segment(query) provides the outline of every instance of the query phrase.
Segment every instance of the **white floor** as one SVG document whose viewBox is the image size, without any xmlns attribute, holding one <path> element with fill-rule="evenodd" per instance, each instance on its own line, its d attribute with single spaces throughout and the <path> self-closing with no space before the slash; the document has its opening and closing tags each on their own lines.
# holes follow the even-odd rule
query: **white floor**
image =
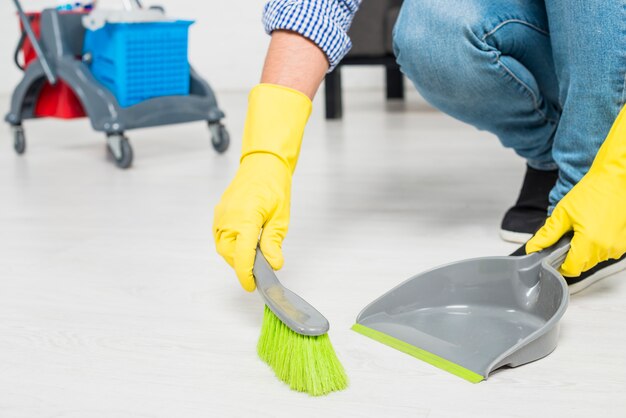
<svg viewBox="0 0 626 418">
<path fill-rule="evenodd" d="M 311 120 L 295 179 L 291 229 L 284 246 L 288 263 L 278 276 L 330 318 L 332 340 L 352 380 L 349 390 L 319 399 L 289 391 L 256 356 L 255 347 L 262 316 L 262 303 L 256 294 L 243 293 L 230 269 L 215 253 L 211 233 L 212 209 L 236 169 L 245 107 L 244 94 L 220 95 L 234 141 L 231 151 L 220 157 L 213 152 L 203 123 L 130 132 L 136 158 L 133 170 L 121 171 L 105 160 L 104 139 L 84 122 L 38 121 L 27 123 L 28 151 L 22 158 L 14 155 L 6 128 L 0 134 L 0 418 L 62 417 L 66 418 L 135 417 L 336 417 L 626 417 L 626 274 L 614 276 L 573 297 L 563 323 L 559 347 L 552 355 L 536 363 L 494 374 L 488 381 L 473 385 L 349 330 L 361 308 L 403 279 L 438 264 L 475 256 L 508 254 L 516 246 L 499 241 L 497 233 L 501 215 L 514 200 L 524 171 L 523 162 L 492 138 L 429 109 L 411 97 L 406 105 L 385 105 L 379 93 L 349 93 L 343 122 L 325 123 L 320 101 Z"/>
</svg>

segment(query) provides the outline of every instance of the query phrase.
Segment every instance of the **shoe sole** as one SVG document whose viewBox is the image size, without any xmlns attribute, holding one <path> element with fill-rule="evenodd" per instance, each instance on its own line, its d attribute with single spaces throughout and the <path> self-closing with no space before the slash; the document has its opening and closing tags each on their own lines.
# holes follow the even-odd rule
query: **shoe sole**
<svg viewBox="0 0 626 418">
<path fill-rule="evenodd" d="M 502 240 L 513 243 L 519 244 L 523 244 L 532 238 L 533 234 L 517 232 L 509 231 L 501 229 L 499 234 Z"/>
<path fill-rule="evenodd" d="M 576 294 L 582 291 L 601 280 L 626 269 L 626 257 L 625 259 L 609 266 L 576 283 L 569 285 L 568 284 L 570 296 Z"/>
</svg>

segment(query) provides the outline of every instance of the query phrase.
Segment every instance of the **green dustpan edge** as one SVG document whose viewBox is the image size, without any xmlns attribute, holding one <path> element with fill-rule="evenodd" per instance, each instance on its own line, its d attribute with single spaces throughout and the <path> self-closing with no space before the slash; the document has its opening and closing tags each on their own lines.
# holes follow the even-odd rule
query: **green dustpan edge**
<svg viewBox="0 0 626 418">
<path fill-rule="evenodd" d="M 450 361 L 400 340 L 378 331 L 359 324 L 352 325 L 352 330 L 365 336 L 419 359 L 441 369 L 473 383 L 481 382 L 485 377 Z"/>
</svg>

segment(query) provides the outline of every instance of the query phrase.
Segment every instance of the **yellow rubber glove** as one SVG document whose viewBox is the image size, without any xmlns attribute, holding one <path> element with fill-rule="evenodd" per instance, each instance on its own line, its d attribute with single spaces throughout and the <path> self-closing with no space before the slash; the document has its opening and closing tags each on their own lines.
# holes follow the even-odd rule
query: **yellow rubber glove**
<svg viewBox="0 0 626 418">
<path fill-rule="evenodd" d="M 574 231 L 570 250 L 561 268 L 564 276 L 575 277 L 592 268 L 600 262 L 613 258 L 620 258 L 626 251 L 626 107 L 620 113 L 609 134 L 599 151 L 589 171 L 581 180 L 559 203 L 544 225 L 526 245 L 527 253 L 539 251 L 556 243 L 560 237 L 570 230 Z"/>
<path fill-rule="evenodd" d="M 292 175 L 295 169 L 300 150 L 304 129 L 312 109 L 312 103 L 306 95 L 295 90 L 273 84 L 260 84 L 250 91 L 248 110 L 243 137 L 242 154 L 238 171 L 215 209 L 213 230 L 217 251 L 234 269 L 243 288 L 248 291 L 256 289 L 252 272 L 258 242 L 271 267 L 277 270 L 283 266 L 282 242 L 287 233 L 290 213 L 290 196 Z"/>
</svg>

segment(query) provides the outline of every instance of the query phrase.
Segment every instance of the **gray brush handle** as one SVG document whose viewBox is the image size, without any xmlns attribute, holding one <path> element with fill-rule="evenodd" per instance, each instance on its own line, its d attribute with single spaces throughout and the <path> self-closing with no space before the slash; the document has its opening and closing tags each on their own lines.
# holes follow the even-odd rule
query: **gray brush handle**
<svg viewBox="0 0 626 418">
<path fill-rule="evenodd" d="M 329 329 L 329 322 L 323 315 L 307 302 L 299 296 L 282 285 L 276 276 L 273 270 L 258 247 L 257 247 L 255 260 L 253 269 L 253 273 L 258 291 L 271 311 L 286 325 L 296 333 L 309 336 L 319 336 L 327 333 Z"/>
</svg>

